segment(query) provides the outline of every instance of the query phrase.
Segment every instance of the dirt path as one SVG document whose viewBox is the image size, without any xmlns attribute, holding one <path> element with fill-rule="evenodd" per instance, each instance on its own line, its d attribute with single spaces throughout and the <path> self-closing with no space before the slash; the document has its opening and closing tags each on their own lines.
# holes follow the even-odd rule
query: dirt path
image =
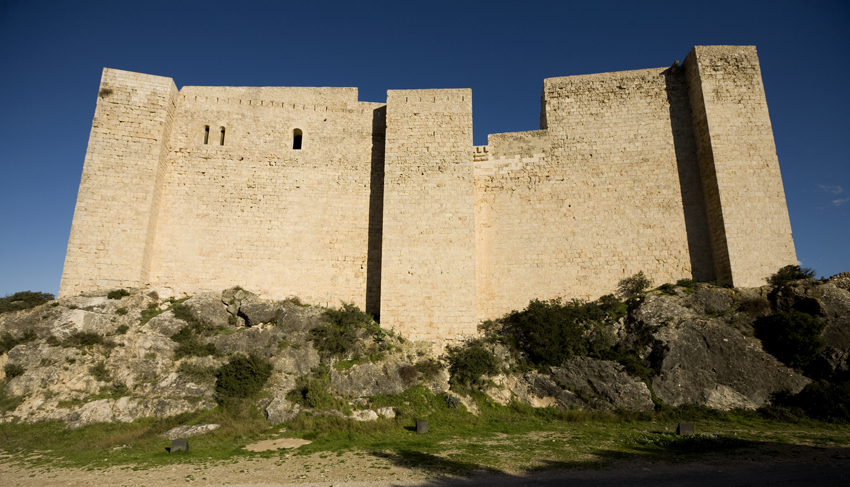
<svg viewBox="0 0 850 487">
<path fill-rule="evenodd" d="M 575 484 L 584 486 L 627 485 L 631 487 L 658 487 L 684 485 L 701 487 L 767 485 L 821 487 L 850 485 L 850 455 L 845 451 L 809 449 L 792 458 L 751 457 L 745 460 L 725 459 L 673 464 L 635 461 L 616 462 L 602 469 L 581 468 L 533 473 L 503 474 L 496 475 L 479 472 L 468 478 L 439 475 L 421 468 L 399 466 L 386 459 L 359 452 L 336 454 L 321 453 L 308 456 L 291 456 L 278 459 L 255 459 L 236 462 L 168 466 L 136 471 L 127 466 L 96 470 L 53 468 L 20 468 L 0 459 L 0 483 L 4 486 L 140 486 L 151 487 L 181 485 L 216 486 L 320 486 L 324 487 L 443 486 L 476 486 L 513 485 L 557 486 Z"/>
</svg>

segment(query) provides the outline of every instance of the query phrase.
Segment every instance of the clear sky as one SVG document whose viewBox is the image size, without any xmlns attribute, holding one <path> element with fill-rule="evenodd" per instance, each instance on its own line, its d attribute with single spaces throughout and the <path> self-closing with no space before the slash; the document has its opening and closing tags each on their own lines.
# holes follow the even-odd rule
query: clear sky
<svg viewBox="0 0 850 487">
<path fill-rule="evenodd" d="M 101 73 L 103 66 L 171 77 L 178 85 L 271 86 L 358 86 L 361 101 L 384 102 L 387 89 L 472 88 L 474 144 L 485 144 L 487 134 L 538 129 L 543 78 L 668 66 L 684 57 L 695 44 L 757 45 L 798 258 L 802 265 L 826 276 L 850 270 L 850 11 L 849 1 L 550 1 L 311 1 L 84 1 L 0 0 L 0 165 L 3 183 L 0 189 L 0 297 L 23 289 L 57 294 Z"/>
</svg>

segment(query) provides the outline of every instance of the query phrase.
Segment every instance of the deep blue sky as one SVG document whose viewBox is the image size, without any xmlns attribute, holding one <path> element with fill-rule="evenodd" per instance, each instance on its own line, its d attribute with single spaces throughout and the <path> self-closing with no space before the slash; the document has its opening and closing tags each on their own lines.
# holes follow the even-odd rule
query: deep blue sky
<svg viewBox="0 0 850 487">
<path fill-rule="evenodd" d="M 358 86 L 361 100 L 384 102 L 387 89 L 472 88 L 475 144 L 485 144 L 488 133 L 539 129 L 540 98 L 543 78 L 667 66 L 684 57 L 694 45 L 733 44 L 757 45 L 799 261 L 824 276 L 850 270 L 850 35 L 850 1 L 689 2 L 523 1 L 298 1 L 240 2 L 198 1 L 76 1 L 0 0 L 0 166 L 4 183 L 0 192 L 0 296 L 22 290 L 57 293 L 102 67 L 108 67 L 172 77 L 177 85 L 277 86 Z"/>
</svg>

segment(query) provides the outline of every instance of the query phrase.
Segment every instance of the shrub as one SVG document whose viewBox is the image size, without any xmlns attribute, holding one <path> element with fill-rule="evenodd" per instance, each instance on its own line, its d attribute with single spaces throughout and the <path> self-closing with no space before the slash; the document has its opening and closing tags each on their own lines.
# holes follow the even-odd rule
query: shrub
<svg viewBox="0 0 850 487">
<path fill-rule="evenodd" d="M 220 328 L 215 326 L 196 316 L 190 307 L 181 303 L 175 305 L 170 309 L 175 317 L 186 322 L 191 331 L 199 335 L 210 335 Z"/>
<path fill-rule="evenodd" d="M 116 309 L 116 314 L 120 315 L 118 316 L 123 316 L 128 314 L 128 310 L 126 308 L 122 307 Z"/>
<path fill-rule="evenodd" d="M 116 381 L 109 387 L 109 394 L 116 397 L 121 397 L 126 396 L 130 394 L 129 388 L 127 387 L 125 383 L 120 382 Z"/>
<path fill-rule="evenodd" d="M 651 287 L 652 283 L 650 279 L 641 270 L 639 272 L 630 277 L 621 280 L 618 285 L 618 292 L 622 297 L 627 299 L 639 296 Z"/>
<path fill-rule="evenodd" d="M 129 326 L 125 324 L 124 325 L 120 325 L 115 331 L 116 335 L 121 335 L 126 334 L 129 330 Z"/>
<path fill-rule="evenodd" d="M 19 292 L 0 298 L 0 314 L 10 312 L 30 309 L 45 303 L 54 299 L 54 294 L 28 291 Z"/>
<path fill-rule="evenodd" d="M 339 407 L 341 402 L 333 397 L 329 391 L 330 383 L 330 374 L 328 369 L 325 365 L 320 365 L 312 378 L 307 375 L 303 375 L 297 378 L 295 388 L 286 395 L 287 399 L 304 407 L 319 409 L 331 409 Z"/>
<path fill-rule="evenodd" d="M 443 367 L 440 363 L 433 359 L 424 359 L 420 361 L 415 365 L 417 370 L 425 380 L 431 379 L 437 376 Z"/>
<path fill-rule="evenodd" d="M 343 357 L 347 355 L 352 348 L 357 339 L 356 329 L 352 326 L 342 327 L 333 324 L 325 323 L 316 327 L 311 330 L 311 335 L 313 336 L 315 348 L 325 355 Z"/>
<path fill-rule="evenodd" d="M 175 349 L 174 354 L 174 361 L 188 356 L 205 357 L 210 355 L 215 356 L 219 355 L 218 350 L 213 343 L 206 344 L 202 343 L 196 339 L 181 342 Z"/>
<path fill-rule="evenodd" d="M 177 370 L 178 373 L 197 383 L 207 383 L 215 380 L 217 371 L 214 367 L 199 365 L 184 361 L 180 365 Z"/>
<path fill-rule="evenodd" d="M 341 309 L 328 309 L 323 313 L 323 317 L 330 323 L 342 328 L 360 325 L 366 327 L 375 324 L 372 316 L 362 311 L 355 305 L 351 303 L 344 303 Z"/>
<path fill-rule="evenodd" d="M 459 385 L 468 386 L 479 383 L 482 376 L 497 374 L 501 365 L 500 361 L 491 351 L 484 347 L 480 340 L 472 340 L 463 346 L 447 348 L 450 367 L 451 383 Z"/>
<path fill-rule="evenodd" d="M 216 394 L 221 398 L 233 398 L 240 399 L 249 398 L 255 395 L 260 391 L 272 374 L 272 365 L 254 354 L 247 356 L 237 355 L 231 358 L 229 362 L 221 366 L 216 373 Z"/>
<path fill-rule="evenodd" d="M 8 363 L 4 366 L 4 370 L 7 380 L 23 375 L 25 372 L 25 368 L 19 364 Z"/>
<path fill-rule="evenodd" d="M 758 297 L 749 297 L 742 299 L 737 308 L 741 312 L 749 314 L 753 316 L 757 316 L 768 313 L 771 311 L 770 302 L 765 298 L 760 296 Z"/>
<path fill-rule="evenodd" d="M 109 348 L 114 347 L 116 344 L 98 334 L 93 332 L 75 332 L 66 339 L 62 344 L 65 347 L 73 347 L 80 348 L 91 347 L 97 345 L 102 345 Z"/>
<path fill-rule="evenodd" d="M 417 380 L 419 377 L 419 372 L 415 366 L 407 364 L 403 364 L 398 370 L 399 377 L 401 378 L 405 385 L 411 386 L 416 384 Z"/>
<path fill-rule="evenodd" d="M 766 279 L 769 284 L 775 287 L 781 287 L 793 281 L 801 279 L 813 278 L 815 274 L 814 269 L 802 268 L 798 265 L 789 265 L 784 267 L 783 267 L 777 272 Z"/>
<path fill-rule="evenodd" d="M 107 294 L 107 299 L 119 300 L 126 296 L 128 296 L 131 294 L 125 289 L 120 289 L 111 291 Z"/>
<path fill-rule="evenodd" d="M 98 362 L 96 365 L 89 367 L 88 371 L 97 381 L 102 382 L 108 382 L 111 380 L 111 376 L 105 366 L 104 362 Z"/>
<path fill-rule="evenodd" d="M 27 330 L 20 338 L 16 338 L 7 332 L 0 333 L 0 354 L 6 353 L 15 347 L 15 346 L 35 340 L 37 336 L 33 330 Z"/>
<path fill-rule="evenodd" d="M 802 371 L 815 361 L 826 344 L 820 336 L 826 325 L 817 319 L 807 314 L 792 309 L 786 312 L 778 312 L 759 319 L 754 323 L 755 335 L 762 343 L 765 350 L 789 367 Z"/>
</svg>

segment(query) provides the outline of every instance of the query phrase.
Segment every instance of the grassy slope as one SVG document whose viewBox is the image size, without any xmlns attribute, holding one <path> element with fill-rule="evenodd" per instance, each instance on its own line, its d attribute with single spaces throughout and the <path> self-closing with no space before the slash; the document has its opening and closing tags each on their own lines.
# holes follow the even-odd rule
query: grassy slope
<svg viewBox="0 0 850 487">
<path fill-rule="evenodd" d="M 443 398 L 415 389 L 398 396 L 373 398 L 373 406 L 396 405 L 398 418 L 361 423 L 332 416 L 301 415 L 284 428 L 269 426 L 258 412 L 248 405 L 228 411 L 215 410 L 162 420 L 146 419 L 131 423 L 99 424 L 68 431 L 62 423 L 0 424 L 0 451 L 13 455 L 4 460 L 32 467 L 81 467 L 95 470 L 114 466 L 141 469 L 176 463 L 209 464 L 234 463 L 254 457 L 279 458 L 290 451 L 249 452 L 242 447 L 258 440 L 286 436 L 303 437 L 314 442 L 297 450 L 299 455 L 327 452 L 353 451 L 436 472 L 462 473 L 478 470 L 515 472 L 543 468 L 598 466 L 615 459 L 639 458 L 648 460 L 685 461 L 717 456 L 739 459 L 757 451 L 774 450 L 781 456 L 784 447 L 795 445 L 844 448 L 850 445 L 850 426 L 810 421 L 791 423 L 767 420 L 752 412 L 712 413 L 684 410 L 653 414 L 604 414 L 531 408 L 520 404 L 503 407 L 478 397 L 481 414 L 475 417 L 461 409 L 448 409 Z M 168 440 L 159 435 L 175 425 L 220 422 L 221 428 L 206 435 L 190 439 L 191 451 L 172 455 L 167 452 Z M 674 435 L 677 421 L 693 421 L 698 434 L 687 438 Z M 428 419 L 431 432 L 425 435 L 415 434 L 415 419 Z"/>
</svg>

